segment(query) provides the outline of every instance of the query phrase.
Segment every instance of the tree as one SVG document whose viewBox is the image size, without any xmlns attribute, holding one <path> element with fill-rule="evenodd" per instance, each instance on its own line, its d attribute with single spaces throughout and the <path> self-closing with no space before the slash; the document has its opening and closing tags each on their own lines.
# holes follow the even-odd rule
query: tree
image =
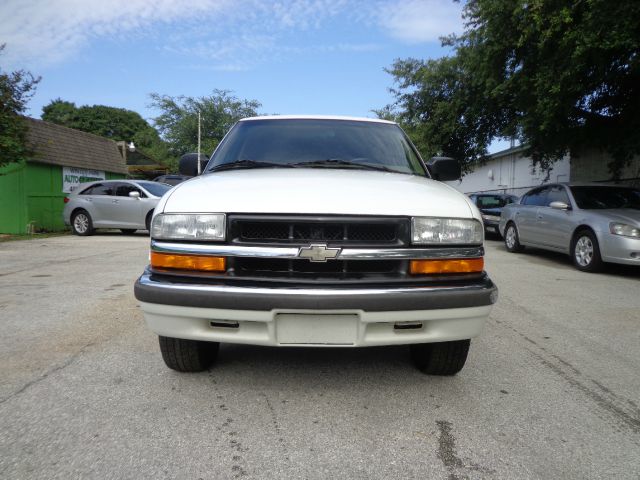
<svg viewBox="0 0 640 480">
<path fill-rule="evenodd" d="M 156 130 L 138 113 L 130 110 L 102 105 L 76 107 L 75 103 L 66 101 L 58 98 L 43 107 L 42 119 L 54 123 L 105 137 L 117 141 L 133 141 L 138 149 L 152 158 L 163 163 L 174 164 L 175 160 L 169 153 L 166 145 L 159 136 Z"/>
<path fill-rule="evenodd" d="M 446 37 L 442 44 L 453 49 L 452 56 L 426 61 L 413 59 L 397 60 L 389 71 L 395 79 L 396 108 L 403 122 L 411 126 L 429 154 L 439 153 L 456 156 L 468 162 L 482 159 L 490 142 L 497 137 L 514 137 L 528 147 L 528 154 L 545 169 L 568 152 L 590 148 L 607 151 L 614 158 L 609 167 L 615 176 L 640 150 L 640 28 L 640 2 L 628 1 L 612 2 L 605 0 L 558 1 L 536 0 L 469 0 L 464 7 L 465 29 L 463 35 Z"/>
<path fill-rule="evenodd" d="M 0 167 L 13 162 L 25 161 L 29 156 L 29 151 L 26 145 L 26 131 L 27 127 L 21 116 L 25 113 L 27 104 L 34 94 L 40 77 L 34 77 L 31 73 L 21 70 L 6 73 L 0 66 Z M 5 47 L 3 43 L 0 47 L 0 55 Z"/>
<path fill-rule="evenodd" d="M 239 99 L 226 90 L 214 90 L 211 96 L 197 97 L 189 97 L 185 96 L 173 97 L 156 93 L 151 94 L 151 107 L 155 108 L 162 113 L 154 119 L 156 126 L 169 145 L 169 151 L 176 156 L 197 150 L 198 111 L 201 115 L 201 151 L 210 154 L 234 123 L 242 118 L 257 115 L 257 110 L 262 105 L 256 100 Z"/>
</svg>

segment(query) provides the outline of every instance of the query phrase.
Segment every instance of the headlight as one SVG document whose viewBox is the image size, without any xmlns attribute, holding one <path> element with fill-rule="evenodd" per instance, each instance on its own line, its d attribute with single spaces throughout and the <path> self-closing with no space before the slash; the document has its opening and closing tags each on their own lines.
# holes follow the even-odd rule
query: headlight
<svg viewBox="0 0 640 480">
<path fill-rule="evenodd" d="M 483 240 L 483 227 L 481 223 L 474 219 L 456 219 L 442 218 L 420 217 L 412 217 L 412 243 L 417 244 L 480 244 Z"/>
<path fill-rule="evenodd" d="M 626 224 L 618 223 L 610 223 L 610 232 L 615 235 L 617 235 L 635 238 L 640 238 L 640 228 L 635 226 Z"/>
<path fill-rule="evenodd" d="M 151 237 L 155 239 L 178 240 L 216 240 L 220 241 L 225 239 L 225 214 L 157 214 L 153 220 L 151 230 Z"/>
</svg>

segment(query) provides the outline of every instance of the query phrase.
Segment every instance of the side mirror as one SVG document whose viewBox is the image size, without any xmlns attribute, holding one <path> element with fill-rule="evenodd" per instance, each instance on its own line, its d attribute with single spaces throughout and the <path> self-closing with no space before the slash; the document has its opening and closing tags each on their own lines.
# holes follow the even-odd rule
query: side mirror
<svg viewBox="0 0 640 480">
<path fill-rule="evenodd" d="M 460 179 L 461 175 L 461 168 L 458 161 L 449 157 L 432 157 L 426 164 L 429 171 L 433 179 L 441 181 L 451 181 Z"/>
<path fill-rule="evenodd" d="M 131 197 L 140 199 L 140 192 L 136 191 L 131 191 L 128 196 Z"/>
<path fill-rule="evenodd" d="M 181 174 L 189 176 L 198 176 L 198 153 L 188 153 L 181 156 L 179 163 L 179 170 Z M 209 160 L 207 156 L 203 154 L 200 154 L 200 163 L 201 167 L 200 171 L 203 172 Z"/>
<path fill-rule="evenodd" d="M 567 203 L 559 201 L 554 201 L 549 204 L 550 208 L 561 210 L 568 210 L 571 208 L 570 207 Z"/>
</svg>

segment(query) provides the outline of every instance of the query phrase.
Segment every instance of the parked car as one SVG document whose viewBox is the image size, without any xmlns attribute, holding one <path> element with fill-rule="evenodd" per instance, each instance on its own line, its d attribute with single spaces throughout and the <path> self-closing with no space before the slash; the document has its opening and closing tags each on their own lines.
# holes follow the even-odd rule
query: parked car
<svg viewBox="0 0 640 480">
<path fill-rule="evenodd" d="M 157 177 L 153 179 L 154 182 L 158 182 L 163 183 L 174 186 L 193 177 L 190 176 L 171 174 L 166 175 L 162 175 Z"/>
<path fill-rule="evenodd" d="M 499 227 L 509 252 L 517 252 L 529 246 L 570 254 L 574 265 L 580 270 L 592 272 L 600 270 L 605 262 L 635 265 L 640 266 L 640 189 L 621 186 L 598 184 L 551 184 L 532 189 L 523 196 L 518 204 L 511 204 L 504 207 Z"/>
<path fill-rule="evenodd" d="M 502 210 L 504 206 L 518 201 L 518 197 L 510 194 L 490 193 L 473 193 L 468 195 L 481 212 L 484 226 L 486 231 L 500 235 L 499 227 L 499 223 Z"/>
<path fill-rule="evenodd" d="M 98 228 L 120 229 L 123 233 L 130 234 L 139 229 L 149 230 L 153 212 L 160 199 L 173 186 L 149 181 L 127 180 L 103 180 L 82 184 L 64 199 L 65 203 L 63 214 L 65 225 L 70 225 L 74 235 L 90 235 Z"/>
<path fill-rule="evenodd" d="M 465 365 L 471 339 L 479 334 L 497 298 L 497 289 L 484 270 L 483 229 L 480 214 L 468 197 L 439 182 L 460 178 L 460 165 L 452 158 L 435 157 L 425 163 L 398 124 L 381 120 L 334 117 L 278 117 L 249 118 L 236 123 L 218 146 L 201 176 L 179 185 L 158 204 L 152 221 L 150 264 L 135 284 L 135 293 L 150 329 L 158 334 L 161 354 L 168 367 L 182 372 L 206 370 L 215 360 L 220 342 L 273 346 L 350 347 L 409 345 L 415 365 L 426 374 L 453 375 Z M 193 175 L 197 168 L 197 156 L 181 158 L 181 172 Z"/>
</svg>

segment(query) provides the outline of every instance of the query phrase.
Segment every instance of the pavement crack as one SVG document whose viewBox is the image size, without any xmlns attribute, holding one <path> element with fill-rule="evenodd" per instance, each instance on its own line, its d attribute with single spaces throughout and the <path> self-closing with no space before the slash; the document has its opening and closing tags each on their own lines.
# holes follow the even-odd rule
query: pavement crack
<svg viewBox="0 0 640 480">
<path fill-rule="evenodd" d="M 285 435 L 284 435 L 274 407 L 266 394 L 262 393 L 266 404 L 270 413 L 271 419 L 273 426 L 278 438 L 278 443 L 282 449 L 285 461 L 290 462 L 289 453 L 287 447 L 285 443 Z"/>
<path fill-rule="evenodd" d="M 86 351 L 86 349 L 94 345 L 94 343 L 88 343 L 61 364 L 50 369 L 40 376 L 28 382 L 19 389 L 0 400 L 0 405 L 1 405 L 21 394 L 34 385 L 35 385 L 46 379 L 55 373 L 63 370 L 73 364 L 78 357 Z"/>
</svg>

